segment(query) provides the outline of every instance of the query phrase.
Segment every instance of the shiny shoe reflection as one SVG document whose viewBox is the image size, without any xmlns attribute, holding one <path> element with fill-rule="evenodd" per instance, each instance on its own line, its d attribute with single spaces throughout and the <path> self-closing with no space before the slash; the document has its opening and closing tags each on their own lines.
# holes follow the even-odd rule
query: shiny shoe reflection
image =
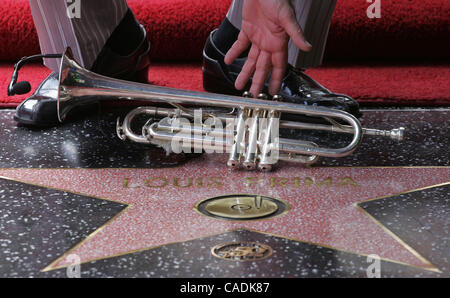
<svg viewBox="0 0 450 298">
<path fill-rule="evenodd" d="M 53 72 L 43 81 L 32 95 L 18 106 L 16 110 L 16 114 L 14 116 L 14 120 L 22 124 L 36 126 L 48 126 L 53 125 L 58 122 L 56 110 L 56 101 L 59 83 L 58 74 Z"/>
</svg>

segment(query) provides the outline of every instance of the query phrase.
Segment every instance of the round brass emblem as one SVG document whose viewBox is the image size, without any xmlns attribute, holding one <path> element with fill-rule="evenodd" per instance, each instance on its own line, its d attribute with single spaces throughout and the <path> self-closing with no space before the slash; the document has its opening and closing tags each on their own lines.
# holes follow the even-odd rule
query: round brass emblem
<svg viewBox="0 0 450 298">
<path fill-rule="evenodd" d="M 281 214 L 289 210 L 288 205 L 280 200 L 260 195 L 229 195 L 227 196 L 222 196 L 213 198 L 200 202 L 195 208 L 198 212 L 211 217 L 230 220 L 254 220 L 270 218 Z"/>
<path fill-rule="evenodd" d="M 273 254 L 273 250 L 270 246 L 256 242 L 237 242 L 233 243 L 221 244 L 214 247 L 211 250 L 212 255 L 218 258 L 224 259 L 232 261 L 252 261 L 261 260 L 269 257 Z"/>
</svg>

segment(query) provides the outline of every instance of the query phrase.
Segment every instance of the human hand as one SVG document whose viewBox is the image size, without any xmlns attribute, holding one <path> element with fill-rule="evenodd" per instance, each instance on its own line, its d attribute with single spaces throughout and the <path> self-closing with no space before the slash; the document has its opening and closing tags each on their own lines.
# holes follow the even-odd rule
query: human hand
<svg viewBox="0 0 450 298">
<path fill-rule="evenodd" d="M 225 63 L 229 65 L 251 46 L 247 60 L 235 83 L 235 87 L 239 90 L 243 89 L 253 74 L 252 85 L 250 91 L 255 96 L 259 94 L 263 89 L 270 72 L 272 72 L 269 88 L 269 93 L 274 96 L 280 91 L 283 77 L 287 67 L 289 38 L 291 38 L 297 47 L 306 52 L 311 50 L 312 46 L 305 39 L 303 32 L 296 19 L 294 11 L 289 0 L 244 0 L 242 29 L 237 40 L 225 56 Z"/>
</svg>

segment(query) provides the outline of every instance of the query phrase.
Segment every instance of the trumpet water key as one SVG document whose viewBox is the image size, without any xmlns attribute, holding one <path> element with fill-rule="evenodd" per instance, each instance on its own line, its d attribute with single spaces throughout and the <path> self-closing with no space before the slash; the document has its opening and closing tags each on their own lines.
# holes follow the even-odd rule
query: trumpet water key
<svg viewBox="0 0 450 298">
<path fill-rule="evenodd" d="M 124 81 L 102 76 L 84 69 L 73 59 L 69 48 L 62 57 L 60 68 L 60 81 L 58 101 L 58 117 L 62 122 L 73 107 L 103 100 L 122 100 L 148 102 L 146 106 L 140 107 L 130 112 L 122 122 L 118 118 L 117 125 L 117 133 L 120 139 L 145 144 L 153 144 L 172 151 L 174 143 L 181 144 L 179 149 L 188 147 L 198 150 L 210 150 L 220 148 L 229 153 L 228 167 L 237 168 L 243 167 L 249 170 L 259 169 L 263 171 L 270 171 L 279 160 L 309 164 L 316 162 L 319 157 L 344 157 L 353 153 L 361 142 L 363 135 L 373 135 L 399 140 L 403 139 L 405 128 L 400 128 L 386 131 L 382 130 L 362 128 L 360 122 L 353 116 L 345 112 L 322 107 L 315 107 L 283 102 L 279 95 L 270 100 L 263 94 L 254 99 L 248 92 L 241 97 L 182 90 Z M 322 147 L 313 142 L 279 137 L 278 132 L 282 128 L 301 130 L 317 130 L 349 135 L 352 139 L 342 148 Z M 315 124 L 306 122 L 282 120 L 281 114 L 297 115 L 301 117 L 321 118 L 325 124 Z M 146 115 L 149 119 L 138 134 L 131 129 L 133 121 L 139 115 Z M 163 103 L 174 107 L 169 109 L 156 104 Z M 188 124 L 200 117 L 200 123 Z"/>
</svg>

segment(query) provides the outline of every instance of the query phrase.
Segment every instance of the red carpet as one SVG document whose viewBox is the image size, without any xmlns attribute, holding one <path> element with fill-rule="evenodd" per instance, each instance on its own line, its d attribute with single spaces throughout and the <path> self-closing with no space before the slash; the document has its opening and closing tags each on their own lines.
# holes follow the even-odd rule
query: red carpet
<svg viewBox="0 0 450 298">
<path fill-rule="evenodd" d="M 314 78 L 332 90 L 348 94 L 356 98 L 362 103 L 392 103 L 416 105 L 424 104 L 431 105 L 450 104 L 449 90 L 450 82 L 448 62 L 443 63 L 437 61 L 448 61 L 450 50 L 448 40 L 450 24 L 449 14 L 450 8 L 450 0 L 408 0 L 382 1 L 382 19 L 368 19 L 365 12 L 369 4 L 364 0 L 340 0 L 333 19 L 326 55 L 328 61 L 353 61 L 349 64 L 342 62 L 326 63 L 326 67 L 310 71 Z M 180 61 L 174 64 L 157 64 L 152 67 L 150 74 L 152 83 L 179 88 L 201 90 L 201 69 L 197 64 L 200 60 L 202 47 L 209 32 L 219 24 L 225 15 L 231 0 L 220 1 L 214 0 L 128 0 L 138 19 L 146 26 L 152 45 L 152 61 Z M 2 0 L 0 4 L 0 61 L 15 61 L 22 56 L 39 53 L 39 46 L 28 5 L 28 0 Z M 11 63 L 4 62 L 0 68 L 0 105 L 14 106 L 25 97 L 6 98 L 6 89 L 11 72 Z M 24 69 L 21 79 L 30 79 L 34 88 L 47 75 L 47 71 L 34 65 Z M 370 61 L 381 60 L 388 61 L 407 61 L 400 64 L 386 62 L 380 65 Z M 181 61 L 198 61 L 190 64 Z M 425 64 L 423 61 L 436 61 Z"/>
<path fill-rule="evenodd" d="M 363 59 L 372 58 L 426 58 L 449 57 L 450 49 L 449 44 L 443 45 L 441 41 L 448 40 L 450 24 L 449 14 L 450 10 L 450 0 L 382 0 L 382 19 L 368 19 L 366 12 L 369 5 L 366 0 L 339 0 L 333 19 L 327 51 L 328 59 L 357 58 Z M 155 47 L 152 55 L 154 59 L 171 60 L 177 59 L 184 60 L 199 59 L 204 42 L 210 32 L 220 24 L 228 9 L 230 0 L 128 0 L 130 6 L 150 33 L 150 38 Z M 161 12 L 166 16 L 161 19 Z"/>
<path fill-rule="evenodd" d="M 337 59 L 348 58 L 385 58 L 426 57 L 430 58 L 449 57 L 450 44 L 442 42 L 448 40 L 450 24 L 449 14 L 450 10 L 450 0 L 382 0 L 382 17 L 378 19 L 369 19 L 366 15 L 366 10 L 369 5 L 366 0 L 339 0 L 331 28 L 327 54 L 329 58 Z M 209 32 L 218 26 L 225 15 L 231 0 L 127 0 L 138 18 L 146 27 L 153 45 L 152 58 L 159 60 L 198 60 L 201 56 L 202 47 Z M 0 60 L 15 60 L 23 56 L 39 52 L 38 42 L 27 0 L 0 0 Z"/>
</svg>

